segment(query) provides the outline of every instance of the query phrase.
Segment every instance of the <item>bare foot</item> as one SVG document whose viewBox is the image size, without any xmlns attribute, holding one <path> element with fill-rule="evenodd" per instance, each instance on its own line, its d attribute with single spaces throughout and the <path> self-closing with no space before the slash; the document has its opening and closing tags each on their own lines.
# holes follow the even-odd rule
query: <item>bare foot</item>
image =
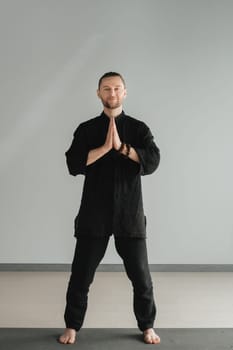
<svg viewBox="0 0 233 350">
<path fill-rule="evenodd" d="M 160 338 L 155 332 L 153 328 L 150 328 L 146 330 L 143 333 L 144 338 L 144 342 L 148 344 L 159 344 L 160 342 Z"/>
<path fill-rule="evenodd" d="M 66 328 L 64 332 L 59 338 L 59 342 L 62 344 L 74 344 L 76 337 L 76 331 L 75 329 L 67 328 Z"/>
</svg>

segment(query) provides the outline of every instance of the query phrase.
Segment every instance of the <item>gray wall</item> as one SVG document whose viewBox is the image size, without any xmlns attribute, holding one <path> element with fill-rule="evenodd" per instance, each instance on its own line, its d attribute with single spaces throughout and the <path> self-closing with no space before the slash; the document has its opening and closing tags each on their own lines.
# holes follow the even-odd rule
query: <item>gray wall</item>
<svg viewBox="0 0 233 350">
<path fill-rule="evenodd" d="M 0 156 L 1 191 L 0 202 L 0 263 L 69 263 L 72 257 L 75 241 L 73 237 L 73 220 L 79 207 L 83 178 L 69 176 L 65 163 L 64 153 L 70 144 L 73 131 L 80 122 L 100 113 L 103 108 L 96 97 L 96 86 L 99 76 L 109 70 L 120 71 L 125 77 L 128 89 L 128 96 L 124 108 L 126 112 L 148 123 L 161 150 L 161 163 L 157 173 L 143 178 L 144 204 L 148 220 L 148 246 L 150 262 L 156 264 L 232 264 L 233 232 L 232 215 L 233 193 L 232 186 L 233 170 L 232 159 L 233 101 L 232 97 L 233 79 L 232 15 L 233 11 L 233 1 L 145 0 L 100 1 L 42 0 L 0 1 L 1 71 Z M 119 263 L 112 241 L 103 263 Z"/>
</svg>

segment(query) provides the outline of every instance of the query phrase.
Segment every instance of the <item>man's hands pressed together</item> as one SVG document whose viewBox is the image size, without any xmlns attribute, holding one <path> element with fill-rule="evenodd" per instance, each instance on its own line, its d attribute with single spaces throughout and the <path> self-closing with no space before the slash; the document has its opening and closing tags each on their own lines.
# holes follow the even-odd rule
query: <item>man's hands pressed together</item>
<svg viewBox="0 0 233 350">
<path fill-rule="evenodd" d="M 88 155 L 87 164 L 88 165 L 92 164 L 93 163 L 98 159 L 102 157 L 103 155 L 107 153 L 113 148 L 117 150 L 121 147 L 121 143 L 117 130 L 114 117 L 110 117 L 109 125 L 104 145 L 95 149 L 89 151 Z"/>
<path fill-rule="evenodd" d="M 103 146 L 106 150 L 107 152 L 111 150 L 113 148 L 118 151 L 121 146 L 121 142 L 117 129 L 114 116 L 113 118 L 112 116 L 110 119 L 107 135 L 106 138 L 105 143 Z"/>
<path fill-rule="evenodd" d="M 120 148 L 122 143 L 119 136 L 116 125 L 114 117 L 110 117 L 109 125 L 104 145 L 98 148 L 89 151 L 86 165 L 89 165 L 93 163 L 107 153 L 113 148 L 118 151 Z M 135 150 L 131 147 L 129 156 L 128 157 L 135 161 L 139 163 L 139 159 L 137 154 Z M 126 154 L 127 150 L 124 146 L 121 152 L 122 154 Z"/>
</svg>

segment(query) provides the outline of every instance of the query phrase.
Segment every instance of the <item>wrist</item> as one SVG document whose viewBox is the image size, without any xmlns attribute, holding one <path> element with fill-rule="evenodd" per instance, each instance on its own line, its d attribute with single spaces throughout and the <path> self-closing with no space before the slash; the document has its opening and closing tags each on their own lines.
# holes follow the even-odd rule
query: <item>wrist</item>
<svg viewBox="0 0 233 350">
<path fill-rule="evenodd" d="M 131 148 L 131 145 L 130 144 L 126 144 L 126 157 L 129 157 Z"/>
<path fill-rule="evenodd" d="M 122 143 L 119 149 L 118 150 L 119 153 L 123 155 L 127 158 L 128 158 L 130 154 L 130 150 L 131 148 L 130 144 L 127 144 L 123 142 Z"/>
<path fill-rule="evenodd" d="M 100 147 L 101 150 L 104 154 L 110 151 L 111 149 L 108 145 L 107 147 L 104 143 L 104 145 Z"/>
</svg>

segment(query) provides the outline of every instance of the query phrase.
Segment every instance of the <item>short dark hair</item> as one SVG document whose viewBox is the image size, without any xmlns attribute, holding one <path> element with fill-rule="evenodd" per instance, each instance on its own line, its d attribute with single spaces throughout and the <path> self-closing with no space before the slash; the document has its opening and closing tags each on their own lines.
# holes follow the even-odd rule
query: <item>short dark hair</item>
<svg viewBox="0 0 233 350">
<path fill-rule="evenodd" d="M 100 89 L 100 86 L 103 79 L 105 78 L 117 76 L 120 77 L 120 78 L 122 81 L 125 87 L 125 81 L 121 74 L 120 74 L 116 72 L 108 72 L 104 74 L 104 76 L 103 74 L 99 80 L 98 85 L 98 89 Z"/>
</svg>

